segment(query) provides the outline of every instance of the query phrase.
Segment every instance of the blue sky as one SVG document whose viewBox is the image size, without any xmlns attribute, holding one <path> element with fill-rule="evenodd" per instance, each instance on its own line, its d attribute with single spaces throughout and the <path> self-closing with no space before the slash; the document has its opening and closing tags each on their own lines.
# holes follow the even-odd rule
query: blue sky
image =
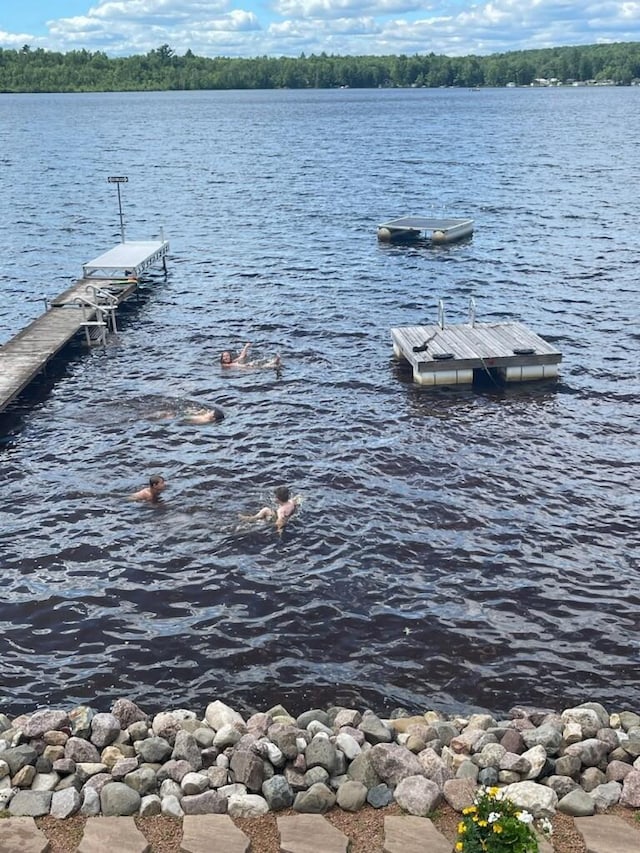
<svg viewBox="0 0 640 853">
<path fill-rule="evenodd" d="M 99 50 L 110 56 L 143 54 L 166 43 L 180 56 L 189 49 L 199 56 L 292 56 L 323 52 L 343 55 L 436 53 L 454 56 L 556 46 L 640 40 L 640 0 L 458 0 L 92 0 L 0 0 L 0 48 L 19 49 L 23 46 L 65 52 L 76 49 Z"/>
</svg>

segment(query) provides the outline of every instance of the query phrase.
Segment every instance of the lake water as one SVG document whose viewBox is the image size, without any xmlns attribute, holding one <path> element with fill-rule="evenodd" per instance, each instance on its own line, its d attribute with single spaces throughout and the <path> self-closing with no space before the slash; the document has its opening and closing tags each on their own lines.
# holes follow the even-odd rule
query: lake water
<svg viewBox="0 0 640 853">
<path fill-rule="evenodd" d="M 0 343 L 43 311 L 43 297 L 57 295 L 81 275 L 81 266 L 120 239 L 117 194 L 107 175 L 128 175 L 122 196 L 127 239 L 154 239 L 163 227 L 172 246 L 167 275 L 154 271 L 139 302 L 131 301 L 106 349 L 74 347 L 0 422 L 0 516 L 2 711 L 17 713 L 45 704 L 88 702 L 104 711 L 121 695 L 149 709 L 202 706 L 218 697 L 245 711 L 281 701 L 293 711 L 339 703 L 387 712 L 393 708 L 503 711 L 520 702 L 564 707 L 588 699 L 640 711 L 640 573 L 639 492 L 640 346 L 637 207 L 640 161 L 633 123 L 640 107 L 640 88 L 608 89 L 216 92 L 0 96 Z M 448 322 L 464 322 L 473 295 L 479 321 L 522 321 L 563 351 L 558 384 L 436 391 L 416 386 L 393 359 L 390 327 L 435 322 L 441 297 Z M 391 217 L 442 214 L 475 218 L 474 238 L 451 247 L 395 247 L 377 243 L 375 226 Z M 238 513 L 259 509 L 283 482 L 305 500 L 280 539 L 270 526 L 240 523 Z M 247 341 L 264 357 L 281 352 L 284 369 L 221 372 L 218 353 Z M 152 419 L 149 412 L 190 403 L 223 407 L 225 421 L 205 427 Z M 156 471 L 170 483 L 159 509 L 125 500 Z"/>
</svg>

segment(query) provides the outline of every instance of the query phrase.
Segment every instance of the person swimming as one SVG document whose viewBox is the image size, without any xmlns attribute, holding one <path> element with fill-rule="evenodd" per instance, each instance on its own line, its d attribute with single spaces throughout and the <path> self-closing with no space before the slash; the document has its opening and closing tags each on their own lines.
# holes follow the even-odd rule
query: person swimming
<svg viewBox="0 0 640 853">
<path fill-rule="evenodd" d="M 247 521 L 270 520 L 274 520 L 276 529 L 280 534 L 297 509 L 300 499 L 291 498 L 289 489 L 283 485 L 274 489 L 274 494 L 276 502 L 276 509 L 266 506 L 253 515 L 245 515 L 241 514 L 240 518 Z"/>
<path fill-rule="evenodd" d="M 224 419 L 224 412 L 219 407 L 215 406 L 210 408 L 199 406 L 196 404 L 187 403 L 152 411 L 146 416 L 152 420 L 168 420 L 177 419 L 180 423 L 199 424 L 205 424 L 218 422 Z"/>
<path fill-rule="evenodd" d="M 166 487 L 166 482 L 163 476 L 159 475 L 151 475 L 149 479 L 149 485 L 130 495 L 129 499 L 135 501 L 146 501 L 157 504 L 160 500 L 160 496 Z"/>
<path fill-rule="evenodd" d="M 279 354 L 270 359 L 256 360 L 248 361 L 249 350 L 253 344 L 247 342 L 236 357 L 231 351 L 226 350 L 221 353 L 220 360 L 221 367 L 226 368 L 234 367 L 239 368 L 277 368 L 281 367 L 281 358 Z"/>
</svg>

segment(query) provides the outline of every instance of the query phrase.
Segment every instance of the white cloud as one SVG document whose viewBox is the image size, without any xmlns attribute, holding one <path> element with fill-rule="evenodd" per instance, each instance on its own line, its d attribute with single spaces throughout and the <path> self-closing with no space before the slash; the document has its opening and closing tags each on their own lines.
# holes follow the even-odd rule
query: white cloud
<svg viewBox="0 0 640 853">
<path fill-rule="evenodd" d="M 301 53 L 370 54 L 432 52 L 451 55 L 481 54 L 559 45 L 640 40 L 640 0 L 475 0 L 285 0 L 244 0 L 100 0 L 89 6 L 85 15 L 48 20 L 48 34 L 34 37 L 24 33 L 0 33 L 0 47 L 30 46 L 63 51 L 79 48 L 102 50 L 112 56 L 143 53 L 168 43 L 177 53 L 191 52 L 205 56 L 297 55 Z M 50 16 L 56 0 L 49 0 Z"/>
</svg>

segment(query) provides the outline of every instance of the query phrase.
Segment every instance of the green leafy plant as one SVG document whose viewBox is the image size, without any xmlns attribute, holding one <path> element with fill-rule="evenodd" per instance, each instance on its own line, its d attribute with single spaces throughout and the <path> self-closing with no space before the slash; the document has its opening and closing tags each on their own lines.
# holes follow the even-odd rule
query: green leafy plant
<svg viewBox="0 0 640 853">
<path fill-rule="evenodd" d="M 458 825 L 458 839 L 454 849 L 459 853 L 535 853 L 539 850 L 538 841 L 535 830 L 536 824 L 546 835 L 551 835 L 552 829 L 550 822 L 546 819 L 536 822 L 530 813 L 522 809 L 506 797 L 498 787 L 481 787 L 476 792 L 473 805 L 464 809 L 462 818 Z"/>
</svg>

